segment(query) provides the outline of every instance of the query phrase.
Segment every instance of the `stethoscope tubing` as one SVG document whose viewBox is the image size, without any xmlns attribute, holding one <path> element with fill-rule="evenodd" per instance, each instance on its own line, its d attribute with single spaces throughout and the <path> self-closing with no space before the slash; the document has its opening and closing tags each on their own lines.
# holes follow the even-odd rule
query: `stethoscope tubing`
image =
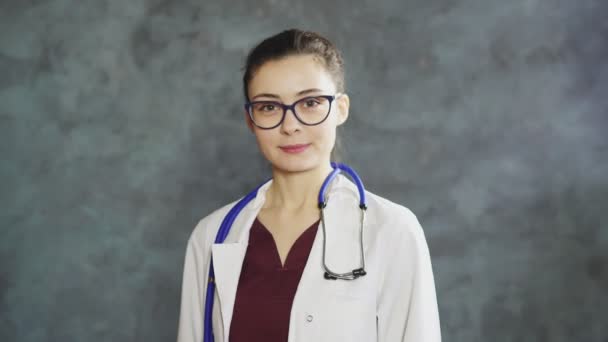
<svg viewBox="0 0 608 342">
<path fill-rule="evenodd" d="M 338 274 L 330 271 L 325 264 L 325 240 L 326 235 L 323 217 L 323 210 L 327 204 L 325 194 L 327 187 L 341 171 L 345 171 L 354 181 L 358 189 L 360 201 L 359 206 L 362 210 L 362 217 L 361 222 L 363 227 L 366 206 L 365 191 L 362 181 L 355 171 L 347 165 L 341 163 L 331 162 L 333 170 L 326 178 L 323 183 L 319 192 L 318 201 L 319 208 L 321 209 L 321 217 L 323 232 L 323 263 L 326 270 L 325 275 L 326 279 L 356 279 L 358 276 L 349 276 L 349 273 Z M 223 243 L 228 235 L 235 220 L 238 215 L 247 204 L 257 196 L 257 191 L 271 179 L 269 179 L 259 185 L 233 206 L 223 219 L 215 239 L 216 244 Z M 212 328 L 212 317 L 214 301 L 215 283 L 215 277 L 213 263 L 211 259 L 209 270 L 204 309 L 204 331 L 203 342 L 213 342 L 214 338 Z M 364 268 L 363 233 L 361 228 L 361 261 L 363 273 L 359 275 L 365 275 Z"/>
</svg>

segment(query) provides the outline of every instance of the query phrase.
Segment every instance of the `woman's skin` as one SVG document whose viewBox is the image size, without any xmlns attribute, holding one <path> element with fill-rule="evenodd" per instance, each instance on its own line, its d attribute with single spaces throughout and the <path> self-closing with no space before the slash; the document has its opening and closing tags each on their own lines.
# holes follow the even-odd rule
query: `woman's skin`
<svg viewBox="0 0 608 342">
<path fill-rule="evenodd" d="M 315 126 L 308 126 L 301 123 L 296 119 L 292 111 L 288 111 L 282 124 L 273 129 L 265 130 L 256 127 L 246 113 L 247 124 L 255 136 L 260 150 L 272 166 L 273 182 L 267 192 L 265 202 L 257 217 L 273 236 L 283 266 L 292 246 L 299 236 L 319 218 L 317 199 L 322 182 L 331 171 L 330 156 L 335 143 L 336 127 L 345 122 L 348 116 L 349 106 L 349 98 L 345 93 L 334 100 L 330 114 L 324 122 Z M 319 95 L 336 95 L 336 84 L 321 62 L 312 55 L 294 55 L 267 62 L 258 68 L 249 84 L 248 90 L 250 101 L 270 100 L 290 104 L 304 97 Z M 287 153 L 281 147 L 296 144 L 307 144 L 308 148 L 298 153 Z"/>
</svg>

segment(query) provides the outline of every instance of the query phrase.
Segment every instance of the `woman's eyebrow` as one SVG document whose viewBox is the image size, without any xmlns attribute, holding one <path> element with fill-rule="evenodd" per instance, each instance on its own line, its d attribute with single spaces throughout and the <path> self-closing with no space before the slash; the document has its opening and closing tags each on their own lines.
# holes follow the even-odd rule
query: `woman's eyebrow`
<svg viewBox="0 0 608 342">
<path fill-rule="evenodd" d="M 322 90 L 317 88 L 312 88 L 300 91 L 296 94 L 296 96 L 300 96 L 305 95 L 312 93 L 322 92 Z M 277 99 L 281 99 L 279 95 L 274 94 L 270 93 L 262 93 L 256 95 L 251 98 L 251 100 L 253 100 L 260 97 L 265 97 Z"/>
<path fill-rule="evenodd" d="M 260 97 L 267 97 L 279 99 L 281 98 L 278 95 L 269 93 L 262 93 L 257 95 L 256 95 L 251 98 L 251 100 L 253 100 Z"/>
<path fill-rule="evenodd" d="M 304 95 L 317 92 L 322 92 L 322 90 L 317 88 L 310 88 L 312 89 L 308 89 L 298 92 L 297 95 L 298 96 Z"/>
</svg>

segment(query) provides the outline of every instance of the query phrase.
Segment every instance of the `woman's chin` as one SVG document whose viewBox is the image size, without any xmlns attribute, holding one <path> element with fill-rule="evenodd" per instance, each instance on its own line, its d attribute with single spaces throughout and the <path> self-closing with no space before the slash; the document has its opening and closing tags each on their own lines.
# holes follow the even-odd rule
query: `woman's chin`
<svg viewBox="0 0 608 342">
<path fill-rule="evenodd" d="M 274 162 L 272 164 L 274 170 L 283 173 L 300 173 L 310 171 L 321 167 L 320 162 L 318 161 L 307 159 L 303 159 L 299 160 L 282 160 Z"/>
</svg>

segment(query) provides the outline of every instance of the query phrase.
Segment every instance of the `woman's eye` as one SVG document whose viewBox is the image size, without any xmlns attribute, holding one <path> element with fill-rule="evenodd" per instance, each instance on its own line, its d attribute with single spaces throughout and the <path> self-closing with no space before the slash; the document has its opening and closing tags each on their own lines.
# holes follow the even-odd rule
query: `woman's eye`
<svg viewBox="0 0 608 342">
<path fill-rule="evenodd" d="M 319 104 L 319 101 L 315 99 L 309 99 L 305 101 L 305 105 L 308 107 L 313 107 Z"/>
<path fill-rule="evenodd" d="M 255 110 L 264 112 L 268 112 L 275 111 L 276 109 L 276 105 L 271 103 L 261 103 L 256 106 L 255 105 Z"/>
</svg>

